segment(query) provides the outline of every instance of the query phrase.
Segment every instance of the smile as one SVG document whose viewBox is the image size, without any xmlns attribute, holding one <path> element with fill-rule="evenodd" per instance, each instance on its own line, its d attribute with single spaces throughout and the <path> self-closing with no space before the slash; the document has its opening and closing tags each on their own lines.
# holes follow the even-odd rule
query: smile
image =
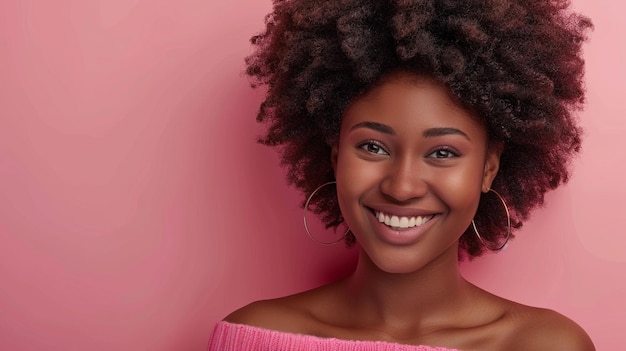
<svg viewBox="0 0 626 351">
<path fill-rule="evenodd" d="M 380 211 L 375 211 L 375 215 L 378 221 L 390 227 L 395 228 L 403 229 L 410 228 L 423 225 L 432 219 L 435 215 L 421 216 L 414 216 L 410 217 L 404 216 L 399 216 L 386 214 Z"/>
</svg>

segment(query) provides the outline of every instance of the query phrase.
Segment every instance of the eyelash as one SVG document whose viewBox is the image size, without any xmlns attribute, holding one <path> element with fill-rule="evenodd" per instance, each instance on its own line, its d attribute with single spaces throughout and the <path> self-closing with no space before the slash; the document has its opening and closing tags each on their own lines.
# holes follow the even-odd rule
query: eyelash
<svg viewBox="0 0 626 351">
<path fill-rule="evenodd" d="M 454 149 L 450 147 L 441 147 L 428 154 L 428 157 L 435 154 L 443 152 L 448 153 L 448 156 L 440 157 L 433 157 L 437 159 L 442 159 L 455 158 L 460 156 L 460 154 Z"/>
<path fill-rule="evenodd" d="M 376 155 L 381 155 L 378 151 L 382 151 L 385 155 L 389 155 L 389 153 L 386 149 L 383 144 L 375 140 L 368 140 L 359 144 L 358 143 L 358 147 L 366 152 Z M 453 148 L 446 146 L 437 149 L 428 154 L 427 157 L 431 158 L 430 156 L 442 153 L 447 153 L 447 156 L 439 157 L 435 156 L 431 157 L 437 159 L 444 159 L 455 158 L 460 156 L 459 152 Z M 376 151 L 369 150 L 367 149 L 372 146 L 374 146 L 379 149 Z"/>
<path fill-rule="evenodd" d="M 380 155 L 379 153 L 370 151 L 367 147 L 372 146 L 379 148 L 379 151 L 383 151 L 387 156 L 389 153 L 383 145 L 383 144 L 377 141 L 373 140 L 368 140 L 366 141 L 361 143 L 357 145 L 358 147 L 366 152 L 376 155 Z"/>
</svg>

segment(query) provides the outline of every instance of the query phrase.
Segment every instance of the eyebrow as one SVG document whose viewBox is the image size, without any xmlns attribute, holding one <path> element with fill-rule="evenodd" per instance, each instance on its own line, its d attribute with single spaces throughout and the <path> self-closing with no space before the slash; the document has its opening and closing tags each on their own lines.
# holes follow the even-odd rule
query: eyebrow
<svg viewBox="0 0 626 351">
<path fill-rule="evenodd" d="M 459 129 L 447 127 L 440 127 L 436 128 L 429 128 L 423 132 L 423 136 L 427 138 L 443 136 L 448 135 L 458 135 L 462 136 L 468 140 L 472 141 L 467 134 Z M 392 135 L 396 135 L 394 129 L 387 125 L 381 123 L 369 121 L 365 121 L 356 124 L 351 127 L 350 131 L 360 128 L 368 128 L 386 134 Z"/>
<path fill-rule="evenodd" d="M 395 131 L 390 126 L 380 123 L 368 121 L 366 121 L 358 123 L 351 127 L 350 131 L 352 131 L 359 128 L 367 128 L 375 130 L 379 132 L 391 135 L 396 135 Z"/>
<path fill-rule="evenodd" d="M 435 137 L 449 135 L 458 135 L 462 136 L 468 140 L 472 141 L 471 140 L 468 135 L 464 132 L 460 130 L 455 128 L 444 127 L 442 128 L 432 128 L 428 129 L 423 132 L 423 136 L 428 138 L 429 137 Z"/>
</svg>

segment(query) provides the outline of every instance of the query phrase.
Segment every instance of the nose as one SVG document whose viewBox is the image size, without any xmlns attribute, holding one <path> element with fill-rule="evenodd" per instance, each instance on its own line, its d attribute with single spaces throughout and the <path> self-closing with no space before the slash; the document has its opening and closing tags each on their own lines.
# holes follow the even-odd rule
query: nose
<svg viewBox="0 0 626 351">
<path fill-rule="evenodd" d="M 407 155 L 393 161 L 380 185 L 380 189 L 383 194 L 391 200 L 395 202 L 405 202 L 422 197 L 426 194 L 428 190 L 426 168 L 421 159 Z"/>
</svg>

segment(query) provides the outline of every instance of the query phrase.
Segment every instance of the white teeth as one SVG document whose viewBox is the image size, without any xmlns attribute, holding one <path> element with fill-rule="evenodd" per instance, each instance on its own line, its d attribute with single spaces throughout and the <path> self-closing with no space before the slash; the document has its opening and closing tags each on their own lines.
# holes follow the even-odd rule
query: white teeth
<svg viewBox="0 0 626 351">
<path fill-rule="evenodd" d="M 425 222 L 425 218 L 423 217 L 418 217 L 416 220 L 416 225 L 421 225 Z"/>
<path fill-rule="evenodd" d="M 392 216 L 391 218 L 390 225 L 394 227 L 399 227 L 400 225 L 400 221 L 398 217 L 396 216 Z"/>
<path fill-rule="evenodd" d="M 406 217 L 401 217 L 400 221 L 399 222 L 399 227 L 408 228 L 409 224 L 409 219 Z"/>
<path fill-rule="evenodd" d="M 381 212 L 376 212 L 375 215 L 378 221 L 388 226 L 398 228 L 409 228 L 422 225 L 432 219 L 433 215 L 427 216 L 403 217 L 405 216 L 400 217 L 394 215 L 390 216 Z"/>
</svg>

